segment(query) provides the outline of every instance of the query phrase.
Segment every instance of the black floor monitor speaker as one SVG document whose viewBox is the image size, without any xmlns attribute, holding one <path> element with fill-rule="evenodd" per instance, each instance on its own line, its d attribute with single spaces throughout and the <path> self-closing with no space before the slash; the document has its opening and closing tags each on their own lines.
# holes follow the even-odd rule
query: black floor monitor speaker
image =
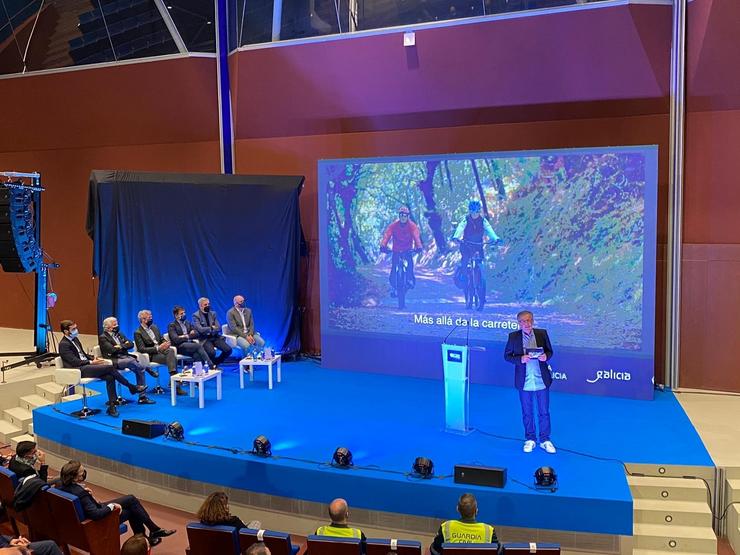
<svg viewBox="0 0 740 555">
<path fill-rule="evenodd" d="M 131 435 L 151 439 L 163 435 L 166 427 L 166 423 L 158 421 L 130 420 L 122 420 L 122 433 L 126 435 Z"/>
<path fill-rule="evenodd" d="M 455 465 L 454 470 L 454 482 L 457 483 L 503 488 L 506 484 L 507 468 L 460 465 Z"/>
</svg>

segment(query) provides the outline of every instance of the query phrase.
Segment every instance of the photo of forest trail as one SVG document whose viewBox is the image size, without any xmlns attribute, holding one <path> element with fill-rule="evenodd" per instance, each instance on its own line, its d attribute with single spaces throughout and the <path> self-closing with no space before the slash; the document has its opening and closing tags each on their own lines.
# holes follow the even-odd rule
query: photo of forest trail
<svg viewBox="0 0 740 555">
<path fill-rule="evenodd" d="M 641 349 L 642 325 L 645 159 L 643 152 L 587 153 L 576 151 L 547 156 L 508 157 L 476 155 L 472 158 L 407 160 L 396 162 L 323 162 L 320 170 L 326 192 L 328 263 L 327 279 L 329 328 L 338 330 L 441 337 L 453 328 L 448 319 L 442 326 L 436 323 L 438 316 L 473 318 L 479 325 L 470 329 L 471 338 L 504 340 L 510 328 L 501 323 L 514 323 L 517 310 L 531 307 L 539 326 L 546 327 L 562 346 L 636 350 Z M 481 202 L 482 214 L 502 241 L 484 247 L 483 273 L 487 288 L 486 301 L 482 310 L 466 309 L 464 293 L 453 280 L 461 258 L 457 245 L 450 240 L 458 224 L 466 218 L 470 200 Z M 415 256 L 415 286 L 406 295 L 406 306 L 401 310 L 389 287 L 390 255 L 380 251 L 381 238 L 388 225 L 397 220 L 400 206 L 407 206 L 421 233 L 422 251 Z M 435 322 L 420 321 L 420 314 Z"/>
</svg>

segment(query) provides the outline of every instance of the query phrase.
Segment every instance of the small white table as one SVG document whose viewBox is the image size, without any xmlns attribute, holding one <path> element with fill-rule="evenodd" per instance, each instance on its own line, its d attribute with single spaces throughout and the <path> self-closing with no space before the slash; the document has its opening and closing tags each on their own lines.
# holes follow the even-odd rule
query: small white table
<svg viewBox="0 0 740 555">
<path fill-rule="evenodd" d="M 250 381 L 253 381 L 253 376 L 254 366 L 266 366 L 268 370 L 268 389 L 273 389 L 273 365 L 277 365 L 277 382 L 281 383 L 281 355 L 277 354 L 270 359 L 262 359 L 244 358 L 239 361 L 240 389 L 244 389 L 244 373 L 248 372 L 250 376 Z"/>
<path fill-rule="evenodd" d="M 190 372 L 186 373 L 179 373 L 175 374 L 170 377 L 171 398 L 171 405 L 176 407 L 176 382 L 189 382 L 190 386 L 190 397 L 195 397 L 195 384 L 199 384 L 199 408 L 204 408 L 204 383 L 209 380 L 216 378 L 217 392 L 217 400 L 221 400 L 222 396 L 222 374 L 221 370 L 211 370 L 206 374 L 194 375 Z"/>
</svg>

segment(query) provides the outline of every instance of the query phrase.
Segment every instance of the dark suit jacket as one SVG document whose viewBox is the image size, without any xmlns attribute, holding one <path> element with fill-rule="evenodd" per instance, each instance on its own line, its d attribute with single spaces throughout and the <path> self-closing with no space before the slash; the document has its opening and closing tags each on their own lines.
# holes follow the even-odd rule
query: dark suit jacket
<svg viewBox="0 0 740 555">
<path fill-rule="evenodd" d="M 199 310 L 192 314 L 192 321 L 193 327 L 199 334 L 198 338 L 206 338 L 210 337 L 214 338 L 221 335 L 221 328 L 216 313 L 212 310 L 207 313 L 205 313 Z M 215 325 L 215 330 L 211 327 Z"/>
<path fill-rule="evenodd" d="M 129 349 L 133 348 L 134 344 L 120 332 L 118 333 L 121 346 L 117 345 L 111 334 L 106 332 L 99 336 L 99 343 L 103 358 L 111 359 L 114 364 L 117 362 L 118 358 L 122 358 L 128 356 L 133 356 L 129 353 Z"/>
<path fill-rule="evenodd" d="M 142 353 L 146 353 L 153 356 L 159 352 L 157 345 L 161 343 L 165 340 L 160 332 L 159 328 L 156 325 L 152 324 L 150 328 L 156 338 L 157 344 L 154 343 L 145 329 L 141 326 L 135 330 L 134 335 L 135 346 L 137 351 Z"/>
<path fill-rule="evenodd" d="M 525 354 L 523 346 L 522 331 L 520 330 L 509 334 L 504 356 L 505 360 L 515 365 L 515 387 L 521 391 L 524 386 L 526 375 L 526 364 L 521 363 L 521 357 Z M 548 361 L 553 357 L 553 349 L 546 330 L 534 328 L 534 333 L 538 347 L 543 348 L 544 352 L 547 356 Z M 546 388 L 550 387 L 552 382 L 552 378 L 548 363 L 540 361 L 539 363 L 543 382 Z"/>
<path fill-rule="evenodd" d="M 41 465 L 38 473 L 35 468 L 25 463 L 20 461 L 14 456 L 10 460 L 8 467 L 8 469 L 16 474 L 19 480 L 27 476 L 38 475 L 44 482 L 48 481 L 48 465 Z"/>
<path fill-rule="evenodd" d="M 111 512 L 111 509 L 106 505 L 97 502 L 90 493 L 77 483 L 74 483 L 68 486 L 60 485 L 58 488 L 79 498 L 85 517 L 94 520 L 99 520 L 103 518 Z"/>
<path fill-rule="evenodd" d="M 64 368 L 79 368 L 91 363 L 92 358 L 84 350 L 80 341 L 78 338 L 71 339 L 66 336 L 59 341 L 59 354 L 62 359 Z M 73 341 L 79 348 L 86 358 L 86 360 L 82 360 L 79 355 L 78 351 L 73 344 Z"/>
<path fill-rule="evenodd" d="M 171 343 L 176 347 L 183 343 L 192 341 L 198 338 L 195 336 L 190 337 L 190 332 L 194 329 L 189 321 L 185 320 L 182 323 L 186 329 L 188 336 L 187 338 L 181 337 L 181 328 L 178 321 L 172 321 L 168 326 L 168 336 Z"/>
</svg>

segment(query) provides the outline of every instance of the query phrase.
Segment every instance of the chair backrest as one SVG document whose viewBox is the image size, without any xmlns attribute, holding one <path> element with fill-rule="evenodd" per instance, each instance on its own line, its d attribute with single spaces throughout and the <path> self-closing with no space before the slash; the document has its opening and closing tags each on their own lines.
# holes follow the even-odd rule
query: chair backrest
<svg viewBox="0 0 740 555">
<path fill-rule="evenodd" d="M 12 506 L 16 487 L 17 487 L 18 481 L 16 474 L 4 467 L 0 466 L 0 501 L 4 507 L 8 507 Z"/>
<path fill-rule="evenodd" d="M 92 348 L 92 352 L 94 357 L 97 358 L 102 358 L 102 351 L 99 345 L 94 345 Z"/>
<path fill-rule="evenodd" d="M 472 543 L 468 544 L 454 543 L 442 543 L 442 551 L 443 555 L 483 555 L 497 553 L 499 548 L 498 543 Z"/>
<path fill-rule="evenodd" d="M 240 552 L 242 552 L 255 543 L 264 542 L 270 551 L 272 555 L 291 555 L 294 551 L 290 536 L 289 534 L 281 532 L 265 530 L 259 530 L 244 528 L 239 531 L 239 538 Z"/>
<path fill-rule="evenodd" d="M 222 324 L 221 331 L 222 331 L 222 335 L 231 335 L 231 331 L 228 324 L 224 323 L 226 324 Z"/>
<path fill-rule="evenodd" d="M 237 528 L 230 526 L 224 526 L 220 525 L 212 526 L 204 525 L 200 523 L 189 523 L 187 526 L 187 533 L 189 545 L 189 550 L 191 555 L 210 555 L 218 553 L 220 555 L 237 555 L 240 553 L 239 548 L 239 541 L 237 533 Z"/>
<path fill-rule="evenodd" d="M 540 554 L 544 553 L 553 555 L 560 553 L 561 549 L 559 544 L 547 543 L 506 543 L 502 545 L 502 553 L 516 554 L 535 553 Z"/>
<path fill-rule="evenodd" d="M 63 385 L 74 386 L 79 384 L 81 379 L 81 370 L 78 368 L 56 368 L 54 372 L 54 381 L 58 384 Z"/>
<path fill-rule="evenodd" d="M 44 486 L 34 497 L 30 505 L 25 511 L 30 538 L 33 541 L 48 539 L 56 541 L 61 541 L 61 535 L 58 529 L 56 519 L 52 512 L 49 502 L 49 486 Z"/>
<path fill-rule="evenodd" d="M 366 555 L 386 555 L 391 551 L 400 555 L 422 555 L 422 547 L 421 542 L 412 540 L 378 539 L 372 539 L 368 538 L 366 544 Z"/>
<path fill-rule="evenodd" d="M 94 521 L 85 518 L 81 503 L 78 497 L 56 488 L 50 488 L 44 492 L 47 496 L 48 504 L 55 521 L 58 537 L 57 542 L 63 545 L 70 545 L 87 552 L 103 555 L 118 555 L 120 551 L 120 534 L 126 531 L 125 525 L 119 525 L 118 513 L 113 511 L 100 520 Z"/>
<path fill-rule="evenodd" d="M 362 552 L 361 539 L 355 538 L 340 538 L 328 536 L 309 535 L 307 539 L 308 555 L 361 555 Z"/>
<path fill-rule="evenodd" d="M 59 369 L 63 369 L 64 368 L 62 359 L 59 355 L 58 357 L 55 357 L 54 362 L 55 368 Z"/>
</svg>

